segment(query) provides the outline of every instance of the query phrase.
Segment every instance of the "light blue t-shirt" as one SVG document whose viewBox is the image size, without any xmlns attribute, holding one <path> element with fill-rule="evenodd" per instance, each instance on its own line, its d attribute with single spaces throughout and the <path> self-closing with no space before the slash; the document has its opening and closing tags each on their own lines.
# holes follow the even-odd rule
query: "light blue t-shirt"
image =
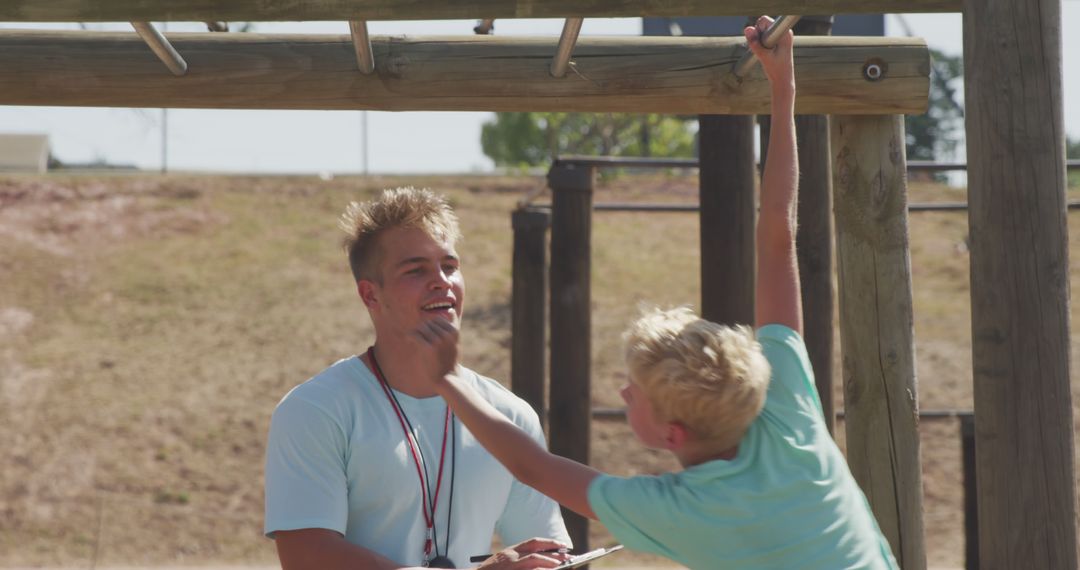
<svg viewBox="0 0 1080 570">
<path fill-rule="evenodd" d="M 845 461 L 826 428 L 803 339 L 793 330 L 778 324 L 760 328 L 756 335 L 773 370 L 764 408 L 745 435 L 733 460 L 713 460 L 676 473 L 625 478 L 604 475 L 593 480 L 588 491 L 589 504 L 600 521 L 627 547 L 664 556 L 691 568 L 704 570 L 739 569 L 897 569 L 896 561 Z"/>
<path fill-rule="evenodd" d="M 319 528 L 337 531 L 350 541 L 405 565 L 421 565 L 426 532 L 418 473 L 399 420 L 380 384 L 361 360 L 353 357 L 340 361 L 286 394 L 272 416 L 266 457 L 264 533 L 272 538 L 274 531 Z M 489 552 L 493 535 L 497 533 L 506 545 L 539 536 L 570 542 L 556 503 L 519 482 L 485 450 L 463 425 L 456 421 L 456 453 L 451 455 L 449 440 L 436 514 L 439 554 L 446 554 L 446 530 L 449 525 L 449 556 L 460 568 L 469 566 L 469 557 Z M 426 475 L 434 492 L 445 422 L 446 403 L 439 397 L 419 399 L 394 391 L 416 432 L 426 463 Z M 482 397 L 543 445 L 545 437 L 533 408 L 496 382 L 465 369 L 462 376 Z"/>
</svg>

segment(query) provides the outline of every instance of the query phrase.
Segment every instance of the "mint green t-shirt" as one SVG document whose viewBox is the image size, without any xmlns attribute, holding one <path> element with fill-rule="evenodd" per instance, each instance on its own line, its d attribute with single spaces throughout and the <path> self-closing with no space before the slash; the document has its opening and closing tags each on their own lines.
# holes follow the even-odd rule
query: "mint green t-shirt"
<svg viewBox="0 0 1080 570">
<path fill-rule="evenodd" d="M 599 519 L 626 547 L 662 555 L 693 569 L 721 570 L 725 568 L 752 569 L 897 569 L 897 563 L 843 457 L 826 428 L 804 342 L 794 330 L 777 324 L 760 328 L 756 335 L 773 370 L 764 409 L 748 430 L 733 461 L 716 460 L 693 466 L 681 472 L 626 478 L 603 475 L 592 481 L 588 491 L 589 504 Z"/>
</svg>

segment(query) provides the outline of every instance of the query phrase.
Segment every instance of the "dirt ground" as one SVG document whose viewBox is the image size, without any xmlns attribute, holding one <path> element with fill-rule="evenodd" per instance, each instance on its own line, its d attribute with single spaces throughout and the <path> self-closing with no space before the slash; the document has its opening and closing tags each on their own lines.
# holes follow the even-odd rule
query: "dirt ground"
<svg viewBox="0 0 1080 570">
<path fill-rule="evenodd" d="M 100 177 L 0 177 L 0 442 L 0 567 L 190 568 L 242 570 L 274 563 L 273 545 L 262 536 L 262 456 L 269 413 L 284 392 L 340 357 L 360 351 L 372 334 L 353 296 L 334 221 L 346 202 L 390 185 L 431 186 L 449 193 L 462 219 L 469 301 L 464 359 L 473 369 L 509 381 L 510 210 L 543 181 L 529 177 L 271 178 L 141 175 Z M 618 336 L 643 300 L 659 305 L 698 304 L 697 219 L 691 215 L 597 214 L 593 229 L 593 406 L 621 407 L 615 389 L 623 380 Z M 913 214 L 910 221 L 919 399 L 922 410 L 972 408 L 966 214 L 961 212 Z M 930 566 L 948 568 L 964 564 L 959 432 L 956 420 L 927 421 L 920 426 L 926 543 Z M 617 474 L 650 473 L 675 467 L 670 457 L 639 447 L 621 421 L 599 419 L 592 428 L 593 465 Z M 675 172 L 647 177 L 627 175 L 602 183 L 595 201 L 692 202 L 696 197 L 696 176 Z M 912 183 L 910 202 L 964 200 L 964 190 Z M 1080 214 L 1069 216 L 1073 299 L 1080 279 Z M 620 553 L 620 568 L 665 566 L 658 558 Z M 593 546 L 611 541 L 599 525 L 594 525 Z M 1080 350 L 1074 341 L 1072 358 L 1075 395 Z M 842 387 L 835 381 L 838 409 L 842 409 Z M 1080 320 L 1073 302 L 1073 336 Z M 836 436 L 843 446 L 843 423 Z"/>
</svg>

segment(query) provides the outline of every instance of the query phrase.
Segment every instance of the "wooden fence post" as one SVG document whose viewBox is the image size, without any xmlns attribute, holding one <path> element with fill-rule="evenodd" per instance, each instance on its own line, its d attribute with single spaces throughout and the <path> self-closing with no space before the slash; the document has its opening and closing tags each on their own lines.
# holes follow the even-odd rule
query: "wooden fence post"
<svg viewBox="0 0 1080 570">
<path fill-rule="evenodd" d="M 546 378 L 546 306 L 547 284 L 547 233 L 550 223 L 550 213 L 542 210 L 523 208 L 512 212 L 512 226 L 514 234 L 512 276 L 511 388 L 513 392 L 530 404 L 537 413 L 543 426 L 547 429 Z"/>
<path fill-rule="evenodd" d="M 699 119 L 699 170 L 701 266 L 701 314 L 705 319 L 722 324 L 754 324 L 755 242 L 755 174 L 753 144 L 753 117 L 702 115 Z"/>
<path fill-rule="evenodd" d="M 975 421 L 972 413 L 960 416 L 961 447 L 962 453 L 963 494 L 965 541 L 965 570 L 978 570 L 979 566 L 977 484 L 975 437 Z"/>
<path fill-rule="evenodd" d="M 800 181 L 796 245 L 802 293 L 805 340 L 822 406 L 823 414 L 830 433 L 834 433 L 836 417 L 833 374 L 834 331 L 833 327 L 834 299 L 832 180 L 828 115 L 800 115 L 795 118 L 800 174 Z"/>
<path fill-rule="evenodd" d="M 922 497 L 910 260 L 908 244 L 905 144 L 903 116 L 835 116 L 831 118 L 841 337 L 848 460 L 854 477 L 859 483 L 901 567 L 907 570 L 926 568 L 922 515 Z"/>
<path fill-rule="evenodd" d="M 1062 9 L 1060 0 L 964 0 L 963 20 L 967 150 L 968 154 L 972 340 L 979 530 L 979 562 L 983 568 L 1074 568 L 1078 567 L 1073 413 L 1070 380 L 1069 263 L 1065 197 L 1065 165 L 1062 84 Z"/>
<path fill-rule="evenodd" d="M 592 198 L 594 171 L 592 167 L 556 163 L 548 173 L 548 183 L 553 195 L 551 224 L 550 317 L 551 344 L 550 349 L 550 445 L 552 452 L 583 463 L 589 463 L 591 430 L 591 323 L 590 290 Z M 588 550 L 588 520 L 564 507 L 563 514 L 575 550 Z"/>
</svg>

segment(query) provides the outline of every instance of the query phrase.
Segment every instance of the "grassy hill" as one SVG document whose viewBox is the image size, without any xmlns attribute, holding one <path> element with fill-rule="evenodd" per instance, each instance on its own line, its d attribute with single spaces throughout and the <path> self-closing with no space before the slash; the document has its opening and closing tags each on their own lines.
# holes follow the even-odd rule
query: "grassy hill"
<svg viewBox="0 0 1080 570">
<path fill-rule="evenodd" d="M 270 411 L 285 392 L 339 358 L 365 350 L 373 336 L 351 281 L 335 220 L 347 202 L 392 185 L 428 186 L 448 193 L 457 207 L 466 237 L 460 247 L 467 284 L 463 357 L 472 368 L 504 381 L 509 379 L 510 212 L 521 196 L 543 184 L 540 179 L 476 177 L 336 178 L 149 176 L 0 178 L 0 442 L 0 566 L 189 563 L 209 562 L 260 563 L 275 561 L 272 543 L 261 536 L 263 449 Z M 620 406 L 615 387 L 623 381 L 619 335 L 642 301 L 660 305 L 698 304 L 697 218 L 686 214 L 600 213 L 594 221 L 594 406 Z M 966 213 L 912 214 L 911 231 L 920 401 L 923 409 L 971 408 L 971 381 Z M 932 563 L 960 566 L 962 553 L 958 427 L 952 422 L 927 422 L 922 426 L 927 539 Z M 594 431 L 594 464 L 619 473 L 647 472 L 672 465 L 667 457 L 640 448 L 620 422 L 598 422 Z M 672 175 L 624 176 L 601 186 L 596 200 L 693 202 L 697 176 Z M 913 183 L 911 201 L 963 200 L 963 191 Z M 1070 214 L 1073 285 L 1077 285 L 1080 214 Z"/>
</svg>

